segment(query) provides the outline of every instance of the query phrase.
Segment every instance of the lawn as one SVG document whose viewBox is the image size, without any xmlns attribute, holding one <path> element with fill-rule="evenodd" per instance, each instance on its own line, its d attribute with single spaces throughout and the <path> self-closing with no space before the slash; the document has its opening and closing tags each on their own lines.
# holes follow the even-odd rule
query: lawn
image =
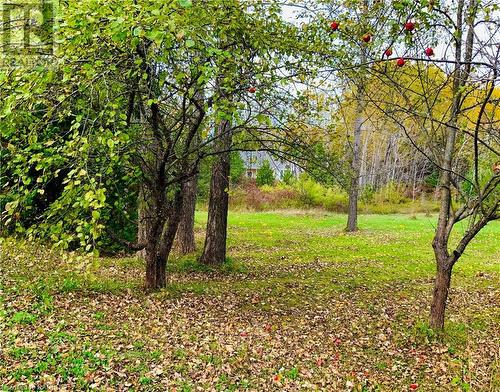
<svg viewBox="0 0 500 392">
<path fill-rule="evenodd" d="M 500 224 L 494 221 L 479 234 L 455 267 L 445 333 L 437 334 L 426 326 L 435 265 L 430 245 L 436 217 L 397 215 L 367 215 L 359 217 L 362 230 L 354 235 L 344 233 L 345 216 L 320 212 L 291 211 L 285 212 L 231 212 L 229 220 L 229 257 L 227 263 L 219 270 L 207 270 L 196 263 L 196 256 L 173 256 L 169 264 L 169 287 L 161 292 L 145 294 L 142 289 L 144 264 L 134 257 L 92 258 L 75 254 L 63 254 L 11 239 L 3 240 L 0 267 L 0 384 L 4 390 L 143 390 L 147 391 L 244 390 L 405 391 L 413 389 L 420 391 L 492 391 L 500 389 L 499 348 Z M 201 248 L 206 214 L 200 211 L 196 217 L 198 244 Z"/>
</svg>

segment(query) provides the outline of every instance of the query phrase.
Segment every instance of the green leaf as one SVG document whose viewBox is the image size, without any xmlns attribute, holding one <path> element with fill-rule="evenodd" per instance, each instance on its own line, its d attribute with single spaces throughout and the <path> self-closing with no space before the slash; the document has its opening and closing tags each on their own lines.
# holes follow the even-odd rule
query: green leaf
<svg viewBox="0 0 500 392">
<path fill-rule="evenodd" d="M 192 1 L 190 0 L 179 0 L 179 5 L 184 8 L 188 8 L 192 6 Z"/>
</svg>

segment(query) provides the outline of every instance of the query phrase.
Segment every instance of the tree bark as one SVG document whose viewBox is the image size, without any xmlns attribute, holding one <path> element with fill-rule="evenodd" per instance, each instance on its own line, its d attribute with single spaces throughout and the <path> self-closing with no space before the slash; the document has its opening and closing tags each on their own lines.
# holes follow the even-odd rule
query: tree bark
<svg viewBox="0 0 500 392">
<path fill-rule="evenodd" d="M 196 248 L 194 232 L 194 224 L 196 201 L 198 175 L 195 175 L 182 184 L 182 188 L 183 200 L 179 225 L 177 233 L 177 245 L 181 254 L 185 255 L 194 252 Z"/>
<path fill-rule="evenodd" d="M 165 287 L 166 283 L 166 259 L 162 259 L 160 255 L 153 250 L 149 251 L 146 251 L 146 289 L 151 290 L 156 290 Z"/>
<path fill-rule="evenodd" d="M 207 228 L 203 252 L 200 258 L 200 262 L 204 264 L 211 265 L 221 264 L 225 261 L 226 257 L 227 223 L 228 207 L 229 197 L 228 193 L 230 170 L 230 149 L 232 138 L 231 125 L 229 121 L 224 120 L 219 124 L 218 131 L 218 149 L 220 152 L 213 165 L 209 199 Z"/>
<path fill-rule="evenodd" d="M 148 228 L 146 251 L 146 289 L 153 290 L 164 288 L 167 282 L 166 275 L 166 268 L 167 260 L 173 245 L 180 219 L 180 213 L 183 200 L 183 196 L 181 191 L 177 190 L 171 203 L 166 210 L 166 201 L 164 195 L 159 195 L 159 199 L 155 200 L 154 217 L 154 221 Z"/>
<path fill-rule="evenodd" d="M 452 266 L 445 260 L 438 261 L 437 270 L 434 286 L 433 296 L 430 313 L 430 324 L 431 328 L 440 330 L 444 328 L 445 312 L 451 280 Z"/>
<path fill-rule="evenodd" d="M 152 215 L 152 204 L 151 193 L 146 186 L 142 186 L 139 192 L 139 195 L 137 199 L 137 243 L 147 243 L 151 223 Z M 136 256 L 142 259 L 146 260 L 146 248 L 136 251 Z"/>
<path fill-rule="evenodd" d="M 147 241 L 148 225 L 149 214 L 148 213 L 148 202 L 145 196 L 145 192 L 143 186 L 139 192 L 137 208 L 138 208 L 138 214 L 137 243 L 144 243 Z M 144 259 L 146 258 L 146 250 L 145 248 L 136 252 L 137 257 Z"/>
</svg>

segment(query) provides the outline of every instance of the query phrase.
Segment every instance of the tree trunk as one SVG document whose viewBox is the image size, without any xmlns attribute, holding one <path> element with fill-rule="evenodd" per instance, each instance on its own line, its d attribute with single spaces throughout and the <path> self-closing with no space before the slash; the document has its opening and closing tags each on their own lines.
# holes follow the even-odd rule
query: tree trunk
<svg viewBox="0 0 500 392">
<path fill-rule="evenodd" d="M 177 245 L 181 253 L 185 255 L 194 252 L 196 248 L 194 232 L 194 219 L 195 215 L 196 199 L 198 176 L 196 175 L 182 184 L 182 188 L 183 200 L 179 225 L 177 233 Z"/>
<path fill-rule="evenodd" d="M 353 232 L 358 230 L 357 222 L 358 212 L 358 198 L 360 174 L 360 148 L 361 134 L 363 122 L 363 111 L 364 105 L 363 103 L 364 99 L 362 91 L 358 91 L 358 96 L 357 115 L 354 130 L 354 139 L 352 148 L 351 179 L 349 192 L 348 211 L 348 218 L 346 231 Z"/>
<path fill-rule="evenodd" d="M 150 290 L 155 290 L 160 289 L 166 286 L 166 259 L 163 259 L 159 253 L 155 249 L 146 250 L 146 288 Z"/>
<path fill-rule="evenodd" d="M 200 262 L 209 265 L 221 264 L 225 261 L 226 257 L 227 221 L 229 196 L 228 194 L 230 170 L 230 149 L 232 137 L 229 121 L 223 120 L 218 128 L 218 149 L 220 152 L 213 165 L 209 199 L 208 214 L 208 219 L 203 253 L 200 258 Z"/>
<path fill-rule="evenodd" d="M 352 148 L 352 152 L 351 173 L 352 177 L 349 191 L 348 212 L 348 217 L 346 231 L 349 232 L 353 232 L 358 230 L 357 222 L 358 208 L 358 199 L 360 176 L 360 169 L 361 165 L 360 158 L 360 148 L 362 127 L 364 122 L 365 94 L 364 85 L 365 82 L 362 77 L 358 82 L 356 89 L 356 97 L 357 101 L 355 122 L 354 127 L 354 138 Z M 363 65 L 366 61 L 366 48 L 361 48 L 360 61 Z M 368 1 L 365 0 L 364 2 L 365 11 L 368 7 Z"/>
<path fill-rule="evenodd" d="M 348 212 L 348 218 L 346 231 L 353 232 L 358 230 L 357 222 L 357 218 L 358 212 L 357 213 L 358 205 L 358 189 L 359 185 L 358 183 L 359 179 L 356 175 L 351 180 L 349 195 Z"/>
<path fill-rule="evenodd" d="M 177 230 L 179 225 L 181 208 L 183 200 L 183 196 L 181 191 L 177 190 L 166 211 L 165 212 L 166 199 L 161 193 L 155 201 L 155 218 L 149 227 L 146 248 L 146 288 L 152 290 L 160 289 L 166 286 L 167 281 L 166 276 L 166 266 L 168 257 L 172 248 Z"/>
<path fill-rule="evenodd" d="M 139 190 L 137 209 L 138 207 L 138 214 L 137 243 L 144 243 L 147 241 L 148 225 L 149 220 L 151 217 L 148 211 L 148 204 L 149 202 L 145 195 L 146 194 L 142 186 L 140 192 Z M 146 258 L 146 250 L 145 248 L 136 252 L 137 257 L 144 259 Z"/>
<path fill-rule="evenodd" d="M 447 260 L 437 260 L 437 271 L 434 286 L 433 296 L 430 313 L 430 324 L 431 328 L 440 330 L 444 328 L 445 311 L 447 302 L 451 278 L 452 266 L 448 266 Z"/>
</svg>

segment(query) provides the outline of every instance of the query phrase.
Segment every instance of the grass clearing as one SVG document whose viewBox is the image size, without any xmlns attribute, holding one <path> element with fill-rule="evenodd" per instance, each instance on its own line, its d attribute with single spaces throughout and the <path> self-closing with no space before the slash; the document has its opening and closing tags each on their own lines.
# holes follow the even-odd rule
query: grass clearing
<svg viewBox="0 0 500 392">
<path fill-rule="evenodd" d="M 315 211 L 282 211 L 276 212 L 230 212 L 228 261 L 221 269 L 207 269 L 196 262 L 197 255 L 181 257 L 174 254 L 169 264 L 169 287 L 161 292 L 147 294 L 142 291 L 144 263 L 133 257 L 91 258 L 65 258 L 49 250 L 10 239 L 3 239 L 0 269 L 0 383 L 4 390 L 54 390 L 69 389 L 175 391 L 215 390 L 408 390 L 411 383 L 417 383 L 419 391 L 499 390 L 499 352 L 500 224 L 494 221 L 481 232 L 455 267 L 444 335 L 431 330 L 426 325 L 435 266 L 430 245 L 436 217 L 397 215 L 361 215 L 359 234 L 344 233 L 345 216 Z M 202 244 L 206 213 L 196 215 L 198 249 Z"/>
</svg>

